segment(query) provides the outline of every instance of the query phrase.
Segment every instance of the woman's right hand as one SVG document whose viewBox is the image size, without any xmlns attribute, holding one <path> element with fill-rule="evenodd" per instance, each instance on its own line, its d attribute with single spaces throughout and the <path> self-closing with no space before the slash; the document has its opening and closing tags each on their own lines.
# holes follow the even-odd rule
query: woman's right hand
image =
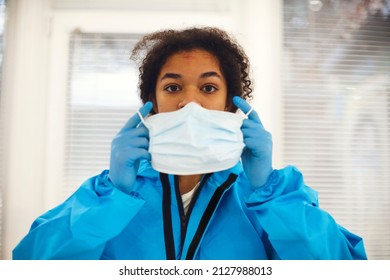
<svg viewBox="0 0 390 280">
<path fill-rule="evenodd" d="M 135 181 L 140 161 L 141 160 L 151 160 L 151 156 L 148 151 L 149 145 L 149 131 L 143 124 L 139 125 L 141 121 L 140 117 L 137 112 L 129 119 L 125 125 L 119 132 L 113 140 L 111 144 L 111 150 L 110 163 L 109 178 L 115 187 L 124 192 L 130 194 Z M 151 102 L 146 102 L 144 106 L 140 108 L 139 112 L 144 118 L 150 112 L 153 106 Z"/>
</svg>

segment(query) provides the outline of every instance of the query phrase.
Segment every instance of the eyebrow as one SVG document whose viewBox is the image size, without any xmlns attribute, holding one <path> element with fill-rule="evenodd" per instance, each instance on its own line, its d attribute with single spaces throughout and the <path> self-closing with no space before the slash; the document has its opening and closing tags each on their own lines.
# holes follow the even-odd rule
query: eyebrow
<svg viewBox="0 0 390 280">
<path fill-rule="evenodd" d="M 206 72 L 200 75 L 202 76 L 199 77 L 203 78 L 214 77 L 218 77 L 216 78 L 222 79 L 221 74 L 220 76 L 217 72 L 211 71 L 210 72 Z"/>
<path fill-rule="evenodd" d="M 210 71 L 208 72 L 202 73 L 200 76 L 201 78 L 216 77 L 220 79 L 222 79 L 221 75 L 214 71 Z M 166 79 L 170 78 L 175 79 L 179 79 L 183 76 L 181 74 L 173 73 L 166 73 L 161 77 L 160 81 Z"/>
<path fill-rule="evenodd" d="M 174 79 L 178 79 L 182 77 L 182 75 L 174 73 L 166 73 L 161 77 L 160 81 L 164 79 L 172 78 Z"/>
</svg>

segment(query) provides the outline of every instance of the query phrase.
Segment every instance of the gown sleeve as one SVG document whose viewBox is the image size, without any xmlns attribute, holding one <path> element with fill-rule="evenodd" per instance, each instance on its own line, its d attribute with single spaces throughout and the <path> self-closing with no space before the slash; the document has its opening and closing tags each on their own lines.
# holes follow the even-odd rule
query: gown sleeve
<svg viewBox="0 0 390 280">
<path fill-rule="evenodd" d="M 120 233 L 124 228 L 143 206 L 144 200 L 135 193 L 129 195 L 122 192 L 115 188 L 108 179 L 108 171 L 104 171 L 99 175 L 91 178 L 84 182 L 76 192 L 64 202 L 60 205 L 37 218 L 33 223 L 28 233 L 13 250 L 13 259 L 99 259 L 103 251 L 106 242 Z"/>
<path fill-rule="evenodd" d="M 350 232 L 341 226 L 337 224 L 330 214 L 318 207 L 318 197 L 317 192 L 304 184 L 303 177 L 296 167 L 288 166 L 280 170 L 274 170 L 266 184 L 260 188 L 251 193 L 246 201 L 247 208 L 256 212 L 254 216 L 257 221 L 265 232 L 272 252 L 269 255 L 274 259 L 298 259 L 302 260 L 321 259 L 329 260 L 332 259 L 340 259 L 344 260 L 353 259 L 367 259 L 362 238 Z"/>
</svg>

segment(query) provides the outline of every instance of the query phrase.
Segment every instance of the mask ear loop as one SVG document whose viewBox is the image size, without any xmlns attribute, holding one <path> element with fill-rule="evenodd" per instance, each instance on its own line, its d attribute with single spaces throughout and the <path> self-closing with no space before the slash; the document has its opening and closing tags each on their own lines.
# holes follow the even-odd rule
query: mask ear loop
<svg viewBox="0 0 390 280">
<path fill-rule="evenodd" d="M 251 107 L 249 111 L 245 114 L 246 118 L 249 118 L 250 113 L 253 111 L 253 107 Z"/>
<path fill-rule="evenodd" d="M 141 120 L 137 126 L 135 127 L 137 128 L 142 124 L 144 124 L 146 128 L 147 126 L 144 119 L 142 115 L 138 110 L 137 113 Z"/>
</svg>

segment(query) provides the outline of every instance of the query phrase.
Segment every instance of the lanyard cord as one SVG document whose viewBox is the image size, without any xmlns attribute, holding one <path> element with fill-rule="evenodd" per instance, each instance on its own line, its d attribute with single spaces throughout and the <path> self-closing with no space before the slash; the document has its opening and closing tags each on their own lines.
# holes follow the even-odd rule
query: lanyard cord
<svg viewBox="0 0 390 280">
<path fill-rule="evenodd" d="M 211 218 L 223 194 L 228 187 L 236 181 L 237 175 L 232 173 L 231 173 L 226 181 L 220 186 L 216 189 L 202 216 L 196 232 L 190 244 L 186 257 L 187 260 L 193 259 L 197 248 Z M 160 173 L 160 179 L 162 183 L 163 190 L 163 194 L 162 199 L 163 199 L 162 208 L 163 216 L 164 236 L 166 255 L 167 260 L 176 260 L 175 246 L 172 223 L 171 208 L 171 190 L 168 175 L 164 173 Z M 192 212 L 193 203 L 191 203 L 190 208 L 188 214 Z M 184 236 L 182 236 L 182 243 L 184 240 Z M 182 234 L 185 234 L 185 231 L 182 231 Z M 203 180 L 204 183 L 207 180 Z"/>
<path fill-rule="evenodd" d="M 220 186 L 216 189 L 204 213 L 203 214 L 200 222 L 196 232 L 190 245 L 186 256 L 186 260 L 190 260 L 193 259 L 197 248 L 198 248 L 200 241 L 215 210 L 223 194 L 227 188 L 233 184 L 238 175 L 231 173 L 226 181 Z"/>
<path fill-rule="evenodd" d="M 163 190 L 162 203 L 163 224 L 164 226 L 164 235 L 166 254 L 166 260 L 174 260 L 176 259 L 174 239 L 172 227 L 171 206 L 171 192 L 168 175 L 160 172 L 160 179 L 162 183 Z"/>
</svg>

